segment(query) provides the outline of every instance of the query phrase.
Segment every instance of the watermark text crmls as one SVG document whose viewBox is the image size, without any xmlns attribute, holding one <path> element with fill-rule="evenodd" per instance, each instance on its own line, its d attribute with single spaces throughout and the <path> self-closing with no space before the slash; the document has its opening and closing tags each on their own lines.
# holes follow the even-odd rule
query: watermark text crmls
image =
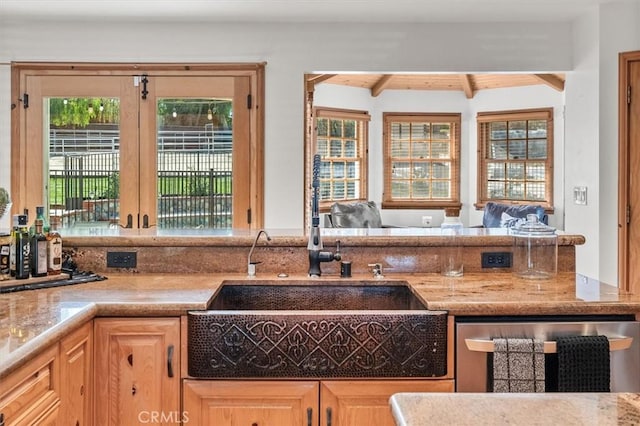
<svg viewBox="0 0 640 426">
<path fill-rule="evenodd" d="M 153 410 L 149 411 L 140 411 L 138 414 L 138 421 L 142 424 L 169 424 L 173 423 L 178 424 L 182 423 L 185 424 L 189 422 L 189 416 L 187 411 L 179 412 L 181 411 L 156 411 Z"/>
</svg>

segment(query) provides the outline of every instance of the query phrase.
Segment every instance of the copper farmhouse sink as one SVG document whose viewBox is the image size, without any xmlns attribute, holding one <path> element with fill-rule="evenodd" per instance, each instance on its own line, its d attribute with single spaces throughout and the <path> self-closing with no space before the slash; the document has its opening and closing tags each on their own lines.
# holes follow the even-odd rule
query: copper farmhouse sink
<svg viewBox="0 0 640 426">
<path fill-rule="evenodd" d="M 446 375 L 447 313 L 442 311 L 428 311 L 422 302 L 411 291 L 406 282 L 360 282 L 347 284 L 329 281 L 289 282 L 283 284 L 251 281 L 224 282 L 206 311 L 192 311 L 188 313 L 188 368 L 190 376 L 213 378 L 252 377 L 320 378 L 343 377 L 430 377 Z"/>
</svg>

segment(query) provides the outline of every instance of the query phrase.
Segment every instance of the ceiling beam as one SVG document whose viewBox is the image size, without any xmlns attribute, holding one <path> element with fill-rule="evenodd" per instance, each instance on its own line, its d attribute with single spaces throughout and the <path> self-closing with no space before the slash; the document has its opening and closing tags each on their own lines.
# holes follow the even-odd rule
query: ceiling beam
<svg viewBox="0 0 640 426">
<path fill-rule="evenodd" d="M 565 83 L 562 79 L 553 74 L 533 74 L 535 78 L 539 80 L 545 84 L 561 92 L 564 91 L 564 87 Z"/>
<path fill-rule="evenodd" d="M 471 76 L 470 74 L 460 74 L 459 77 L 462 87 L 463 90 L 467 99 L 472 99 L 474 96 L 474 91 L 472 87 Z"/>
<path fill-rule="evenodd" d="M 375 82 L 371 89 L 371 93 L 372 97 L 377 97 L 384 90 L 388 87 L 393 76 L 394 75 L 388 74 L 384 74 L 379 80 Z"/>
<path fill-rule="evenodd" d="M 314 91 L 314 89 L 315 85 L 326 81 L 330 79 L 335 76 L 337 75 L 335 74 L 310 74 L 306 75 L 306 85 L 307 91 Z"/>
</svg>

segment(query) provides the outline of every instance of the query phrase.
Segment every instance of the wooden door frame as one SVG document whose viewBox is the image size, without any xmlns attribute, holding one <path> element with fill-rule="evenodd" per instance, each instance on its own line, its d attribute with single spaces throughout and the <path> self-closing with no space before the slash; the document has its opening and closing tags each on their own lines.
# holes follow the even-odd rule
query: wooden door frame
<svg viewBox="0 0 640 426">
<path fill-rule="evenodd" d="M 634 290 L 629 282 L 629 227 L 630 207 L 630 184 L 629 180 L 630 172 L 630 134 L 629 130 L 630 120 L 630 92 L 631 88 L 629 76 L 629 67 L 631 63 L 640 61 L 640 51 L 620 52 L 619 57 L 619 76 L 618 143 L 618 241 L 618 286 L 626 291 Z"/>
</svg>

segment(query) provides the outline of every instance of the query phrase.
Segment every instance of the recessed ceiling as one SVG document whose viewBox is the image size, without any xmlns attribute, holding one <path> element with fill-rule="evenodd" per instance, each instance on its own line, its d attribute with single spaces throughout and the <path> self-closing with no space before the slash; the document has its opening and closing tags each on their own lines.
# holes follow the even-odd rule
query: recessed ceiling
<svg viewBox="0 0 640 426">
<path fill-rule="evenodd" d="M 571 21 L 598 5 L 617 0 L 0 0 L 0 18 L 76 20 L 80 19 L 163 20 L 177 21 L 181 20 L 255 22 L 430 22 L 520 22 Z"/>
<path fill-rule="evenodd" d="M 452 73 L 448 74 L 436 74 L 426 73 L 424 74 L 309 74 L 304 77 L 310 85 L 306 88 L 309 90 L 317 84 L 335 84 L 369 89 L 373 97 L 377 96 L 387 89 L 400 90 L 447 90 L 464 92 L 467 98 L 471 99 L 478 90 L 537 85 L 543 84 L 560 91 L 564 91 L 565 74 L 459 74 Z"/>
</svg>

